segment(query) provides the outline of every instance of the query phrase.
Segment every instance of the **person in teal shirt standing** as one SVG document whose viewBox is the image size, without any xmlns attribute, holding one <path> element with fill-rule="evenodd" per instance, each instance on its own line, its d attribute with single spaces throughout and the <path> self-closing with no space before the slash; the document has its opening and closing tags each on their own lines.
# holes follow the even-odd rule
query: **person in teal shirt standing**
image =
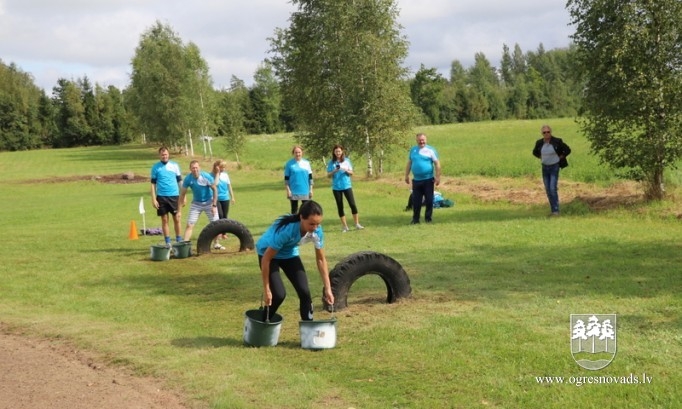
<svg viewBox="0 0 682 409">
<path fill-rule="evenodd" d="M 312 199 L 313 193 L 313 177 L 311 165 L 309 161 L 303 157 L 303 151 L 302 147 L 297 145 L 293 147 L 292 152 L 293 158 L 286 162 L 284 168 L 284 178 L 287 198 L 290 200 L 291 210 L 291 214 L 296 214 L 299 206 L 298 202 L 301 201 L 303 203 Z"/>
<path fill-rule="evenodd" d="M 416 135 L 417 145 L 410 148 L 407 164 L 405 170 L 405 182 L 410 185 L 410 180 L 409 176 L 411 171 L 413 176 L 412 183 L 412 199 L 413 213 L 411 224 L 420 224 L 422 202 L 425 206 L 425 220 L 427 224 L 432 222 L 434 187 L 440 184 L 441 168 L 439 157 L 437 151 L 431 146 L 427 145 L 427 137 L 423 132 Z"/>
<path fill-rule="evenodd" d="M 230 202 L 235 203 L 235 199 L 230 179 L 226 169 L 228 163 L 224 160 L 218 160 L 214 162 L 211 174 L 215 180 L 216 183 L 218 199 L 217 204 L 219 219 L 227 219 L 228 217 L 230 206 Z M 214 239 L 213 248 L 216 250 L 225 250 L 224 246 L 220 244 L 219 238 L 225 239 L 227 235 L 223 234 L 218 236 Z"/>
<path fill-rule="evenodd" d="M 151 170 L 151 193 L 152 205 L 157 211 L 157 215 L 161 217 L 162 229 L 166 245 L 170 246 L 169 213 L 173 218 L 174 229 L 178 243 L 183 240 L 180 232 L 181 212 L 178 199 L 182 177 L 179 165 L 175 162 L 170 160 L 170 155 L 167 147 L 163 146 L 158 149 L 160 161 L 154 164 Z"/>
<path fill-rule="evenodd" d="M 359 222 L 359 216 L 352 188 L 351 177 L 353 174 L 353 167 L 351 162 L 345 155 L 344 148 L 337 144 L 332 148 L 332 157 L 327 166 L 327 175 L 332 178 L 332 190 L 337 207 L 337 211 L 342 224 L 342 232 L 346 232 L 349 230 L 345 215 L 343 201 L 344 195 L 348 203 L 354 220 L 355 228 L 359 230 L 364 228 Z"/>
</svg>

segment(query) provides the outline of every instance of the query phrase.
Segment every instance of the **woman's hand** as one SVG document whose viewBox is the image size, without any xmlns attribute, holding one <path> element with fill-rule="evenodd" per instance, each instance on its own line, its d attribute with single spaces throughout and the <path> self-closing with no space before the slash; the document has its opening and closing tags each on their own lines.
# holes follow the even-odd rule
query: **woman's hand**
<svg viewBox="0 0 682 409">
<path fill-rule="evenodd" d="M 264 305 L 267 306 L 271 306 L 272 304 L 272 291 L 271 293 L 270 289 L 267 289 L 265 290 L 264 291 Z"/>
<path fill-rule="evenodd" d="M 324 295 L 325 299 L 329 305 L 334 305 L 334 296 L 330 287 L 325 287 L 324 291 Z"/>
<path fill-rule="evenodd" d="M 270 282 L 269 278 L 270 274 L 270 263 L 277 253 L 277 250 L 270 247 L 268 247 L 265 252 L 261 259 L 261 276 L 263 284 L 263 301 L 265 306 L 272 306 L 272 293 L 270 287 Z"/>
</svg>

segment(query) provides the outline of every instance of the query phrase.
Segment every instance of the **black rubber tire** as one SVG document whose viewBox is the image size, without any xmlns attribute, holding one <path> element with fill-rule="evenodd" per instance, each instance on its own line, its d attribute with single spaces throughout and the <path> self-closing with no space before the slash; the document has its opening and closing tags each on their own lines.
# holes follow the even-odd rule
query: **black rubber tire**
<svg viewBox="0 0 682 409">
<path fill-rule="evenodd" d="M 334 305 L 334 311 L 339 311 L 347 307 L 348 292 L 355 281 L 361 277 L 370 274 L 377 274 L 384 282 L 387 289 L 387 303 L 392 303 L 400 299 L 411 295 L 410 279 L 401 265 L 394 259 L 381 253 L 369 251 L 364 251 L 352 254 L 341 261 L 330 271 L 330 281 L 335 300 Z M 323 300 L 325 308 L 330 312 L 331 306 Z"/>
<path fill-rule="evenodd" d="M 240 252 L 249 250 L 253 250 L 255 246 L 253 236 L 245 225 L 233 219 L 219 219 L 208 224 L 201 232 L 197 241 L 197 254 L 210 253 L 213 240 L 215 237 L 221 234 L 233 234 L 240 240 Z"/>
</svg>

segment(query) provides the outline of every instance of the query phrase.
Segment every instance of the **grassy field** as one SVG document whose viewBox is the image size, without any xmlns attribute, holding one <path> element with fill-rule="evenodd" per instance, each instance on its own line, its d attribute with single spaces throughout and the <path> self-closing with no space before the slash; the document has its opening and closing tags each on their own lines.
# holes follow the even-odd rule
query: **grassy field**
<svg viewBox="0 0 682 409">
<path fill-rule="evenodd" d="M 299 348 L 297 298 L 288 282 L 289 297 L 279 311 L 285 317 L 277 348 L 248 348 L 242 343 L 244 312 L 258 306 L 262 289 L 254 252 L 206 255 L 164 262 L 151 262 L 149 247 L 161 240 L 157 235 L 128 240 L 130 221 L 143 228 L 138 202 L 144 196 L 147 227 L 160 227 L 149 201 L 149 183 L 108 183 L 96 177 L 132 172 L 146 177 L 157 158 L 155 146 L 98 147 L 0 154 L 4 203 L 0 208 L 0 228 L 5 239 L 0 270 L 0 321 L 22 332 L 64 340 L 105 355 L 111 362 L 166 380 L 168 386 L 182 391 L 196 408 L 605 408 L 682 408 L 682 315 L 680 209 L 674 193 L 679 173 L 667 175 L 672 199 L 654 205 L 615 198 L 608 207 L 597 210 L 584 197 L 599 197 L 620 183 L 587 152 L 588 145 L 571 119 L 550 121 L 556 134 L 568 141 L 574 152 L 561 178 L 562 217 L 550 218 L 539 175 L 539 163 L 530 153 L 542 123 L 537 121 L 494 122 L 423 128 L 444 162 L 443 195 L 455 201 L 455 207 L 436 210 L 432 225 L 409 226 L 410 215 L 403 211 L 409 190 L 402 180 L 406 151 L 396 151 L 385 158 L 380 179 L 355 178 L 354 189 L 365 230 L 341 233 L 328 182 L 323 176 L 321 159 L 316 159 L 316 198 L 325 208 L 326 253 L 332 267 L 347 255 L 367 249 L 383 253 L 400 262 L 411 278 L 412 298 L 393 304 L 385 304 L 386 290 L 377 276 L 362 277 L 351 289 L 348 309 L 336 313 L 338 335 L 336 348 L 315 352 Z M 290 134 L 250 137 L 240 168 L 232 163 L 230 173 L 237 202 L 231 208 L 229 216 L 245 224 L 257 239 L 274 219 L 288 210 L 280 172 L 293 144 Z M 570 314 L 617 314 L 617 353 L 612 363 L 600 371 L 587 371 L 576 364 L 570 350 Z M 320 300 L 321 287 L 311 247 L 301 248 L 315 299 Z M 191 158 L 173 157 L 186 169 Z M 360 158 L 352 158 L 357 171 L 365 166 Z M 203 217 L 194 232 L 195 240 L 206 221 Z M 329 317 L 317 304 L 317 318 Z M 514 191 L 527 198 L 510 200 Z M 217 140 L 213 152 L 224 155 Z M 210 160 L 201 160 L 204 169 L 210 169 Z"/>
</svg>

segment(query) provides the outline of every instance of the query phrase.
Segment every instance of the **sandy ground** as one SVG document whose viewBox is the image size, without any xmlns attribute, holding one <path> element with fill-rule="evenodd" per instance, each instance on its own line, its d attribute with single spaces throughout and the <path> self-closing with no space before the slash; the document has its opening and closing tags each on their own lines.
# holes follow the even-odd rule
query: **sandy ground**
<svg viewBox="0 0 682 409">
<path fill-rule="evenodd" d="M 188 409 L 180 395 L 162 388 L 159 380 L 133 376 L 121 368 L 107 366 L 98 362 L 95 356 L 51 340 L 39 339 L 8 333 L 0 322 L 0 409 Z"/>
</svg>

